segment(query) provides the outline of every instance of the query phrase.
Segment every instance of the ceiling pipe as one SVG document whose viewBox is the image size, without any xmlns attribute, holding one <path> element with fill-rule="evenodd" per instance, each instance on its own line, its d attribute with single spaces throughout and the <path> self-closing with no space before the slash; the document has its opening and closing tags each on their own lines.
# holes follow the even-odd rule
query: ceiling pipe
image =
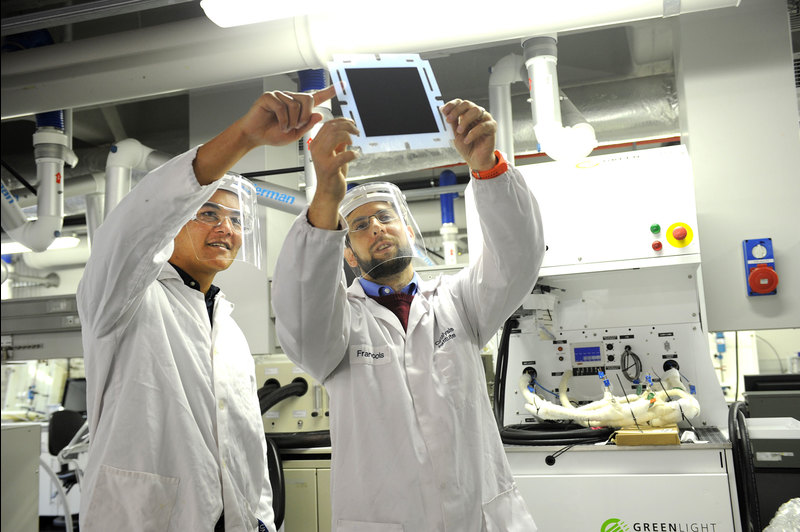
<svg viewBox="0 0 800 532">
<path fill-rule="evenodd" d="M 591 125 L 584 121 L 565 127 L 562 122 L 561 103 L 557 72 L 557 40 L 555 36 L 539 36 L 524 40 L 522 44 L 528 76 L 535 135 L 542 151 L 556 161 L 574 161 L 587 156 L 597 145 L 595 133 Z M 579 115 L 573 104 L 571 108 L 571 117 Z"/>
<path fill-rule="evenodd" d="M 147 10 L 195 0 L 95 0 L 38 12 L 3 18 L 0 28 L 2 36 L 10 35 L 21 32 L 93 20 Z"/>
<path fill-rule="evenodd" d="M 41 277 L 30 275 L 25 275 L 14 272 L 8 270 L 7 266 L 3 265 L 2 283 L 9 279 L 17 283 L 23 283 L 27 285 L 43 286 L 47 288 L 54 287 L 58 287 L 60 283 L 60 278 L 57 273 L 53 272 Z"/>
<path fill-rule="evenodd" d="M 513 132 L 512 104 L 510 87 L 514 82 L 523 81 L 524 63 L 522 56 L 515 54 L 510 54 L 500 59 L 490 70 L 489 91 L 490 112 L 498 124 L 496 147 L 505 154 L 507 159 L 514 156 L 515 152 Z"/>
<path fill-rule="evenodd" d="M 145 146 L 135 139 L 125 139 L 112 145 L 106 164 L 104 219 L 131 189 L 131 176 L 134 169 L 148 172 L 167 162 L 172 157 Z M 96 227 L 89 227 L 89 231 L 93 233 Z"/>
<path fill-rule="evenodd" d="M 329 99 L 312 110 L 323 115 L 323 120 L 317 124 L 301 138 L 300 151 L 303 159 L 304 171 L 300 179 L 301 188 L 304 188 L 307 202 L 311 203 L 317 187 L 316 173 L 310 151 L 310 143 L 321 127 L 324 122 L 332 118 L 331 103 Z M 326 69 L 307 69 L 298 72 L 300 92 L 307 92 L 324 89 L 329 83 Z"/>
<path fill-rule="evenodd" d="M 258 204 L 262 205 L 295 215 L 299 215 L 309 203 L 304 193 L 300 191 L 272 183 L 257 181 L 252 181 L 257 193 L 256 199 Z"/>
<path fill-rule="evenodd" d="M 443 26 L 437 17 L 419 17 L 417 10 L 363 10 L 320 13 L 240 27 L 223 29 L 202 18 L 22 51 L 4 56 L 0 92 L 3 119 L 27 115 L 46 110 L 92 106 L 253 79 L 311 68 L 322 68 L 337 53 L 425 53 L 561 32 L 572 31 L 738 5 L 740 0 L 684 0 L 680 2 L 656 0 L 583 1 L 577 10 L 573 4 L 552 0 L 548 2 L 513 3 L 515 16 L 504 19 L 503 24 L 487 26 L 483 31 L 463 31 L 463 27 L 474 27 L 475 13 L 462 9 L 463 20 L 451 20 Z"/>
<path fill-rule="evenodd" d="M 37 114 L 37 129 L 33 136 L 34 156 L 36 162 L 38 186 L 37 193 L 37 220 L 28 220 L 16 199 L 3 184 L 2 187 L 0 205 L 2 209 L 2 227 L 12 239 L 37 252 L 45 251 L 55 238 L 59 236 L 63 226 L 64 200 L 63 190 L 64 186 L 63 172 L 65 163 L 74 167 L 77 162 L 77 157 L 69 147 L 69 139 L 64 132 L 63 112 Z"/>
</svg>

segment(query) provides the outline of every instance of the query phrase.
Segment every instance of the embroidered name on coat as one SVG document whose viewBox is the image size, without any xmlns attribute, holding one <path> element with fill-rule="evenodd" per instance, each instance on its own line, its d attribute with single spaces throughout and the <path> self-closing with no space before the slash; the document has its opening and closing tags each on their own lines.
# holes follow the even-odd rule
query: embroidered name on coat
<svg viewBox="0 0 800 532">
<path fill-rule="evenodd" d="M 381 365 L 391 363 L 391 352 L 388 346 L 378 346 L 352 345 L 350 348 L 350 364 L 375 365 Z"/>
<path fill-rule="evenodd" d="M 442 332 L 439 337 L 434 343 L 435 343 L 436 348 L 440 348 L 447 342 L 455 338 L 456 336 L 453 328 L 451 327 Z"/>
</svg>

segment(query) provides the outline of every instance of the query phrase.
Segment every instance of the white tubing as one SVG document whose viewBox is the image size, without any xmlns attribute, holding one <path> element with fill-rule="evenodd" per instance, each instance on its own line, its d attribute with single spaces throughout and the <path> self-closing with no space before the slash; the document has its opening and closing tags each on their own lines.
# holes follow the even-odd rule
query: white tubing
<svg viewBox="0 0 800 532">
<path fill-rule="evenodd" d="M 43 468 L 56 484 L 59 496 L 63 504 L 66 530 L 68 532 L 73 532 L 73 526 L 72 517 L 66 493 L 64 490 L 60 480 L 43 458 L 40 457 L 40 467 Z"/>
<path fill-rule="evenodd" d="M 523 38 L 527 36 L 571 31 L 738 5 L 740 0 L 683 0 L 666 8 L 664 0 L 619 0 L 567 2 L 550 1 L 544 4 L 540 2 L 501 2 L 493 5 L 497 12 L 514 13 L 499 24 L 475 25 L 479 17 L 471 9 L 455 10 L 444 25 L 438 17 L 420 17 L 418 9 L 375 10 L 371 8 L 340 10 L 222 30 L 204 17 L 184 21 L 16 52 L 3 58 L 1 99 L 3 119 L 49 110 L 97 105 L 253 79 L 310 68 L 323 68 L 335 53 L 423 53 Z"/>
<path fill-rule="evenodd" d="M 697 416 L 700 410 L 698 402 L 695 397 L 687 393 L 676 370 L 669 370 L 663 380 L 666 390 L 654 392 L 648 389 L 640 395 L 630 395 L 622 397 L 615 397 L 606 389 L 602 399 L 580 407 L 573 407 L 565 393 L 567 381 L 573 372 L 567 371 L 561 381 L 559 394 L 563 405 L 556 405 L 530 391 L 528 386 L 531 381 L 528 375 L 520 376 L 519 387 L 526 400 L 525 408 L 532 414 L 542 419 L 551 420 L 570 420 L 589 427 L 602 426 L 616 427 L 647 426 L 657 427 L 674 424 L 685 418 L 690 419 Z"/>
</svg>

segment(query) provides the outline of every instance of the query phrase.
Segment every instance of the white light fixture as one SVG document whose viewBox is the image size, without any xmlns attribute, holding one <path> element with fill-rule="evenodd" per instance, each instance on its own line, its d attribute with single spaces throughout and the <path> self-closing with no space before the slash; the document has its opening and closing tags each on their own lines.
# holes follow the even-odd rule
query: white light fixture
<svg viewBox="0 0 800 532">
<path fill-rule="evenodd" d="M 306 14 L 324 9 L 322 2 L 318 0 L 306 0 L 302 2 L 268 2 L 264 0 L 201 0 L 200 4 L 208 18 L 220 27 L 226 28 L 288 18 Z"/>
<path fill-rule="evenodd" d="M 72 236 L 64 236 L 56 238 L 48 247 L 47 250 L 53 250 L 75 248 L 80 244 L 80 238 Z M 0 243 L 0 254 L 4 255 L 30 252 L 31 249 L 17 242 Z"/>
</svg>

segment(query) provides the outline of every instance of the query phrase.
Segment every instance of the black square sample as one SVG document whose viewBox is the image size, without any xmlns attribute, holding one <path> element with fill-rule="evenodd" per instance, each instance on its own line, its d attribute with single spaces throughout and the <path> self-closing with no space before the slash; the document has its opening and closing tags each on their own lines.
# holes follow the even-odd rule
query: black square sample
<svg viewBox="0 0 800 532">
<path fill-rule="evenodd" d="M 420 70 L 415 67 L 390 67 L 388 68 L 346 68 L 345 72 L 349 80 L 353 100 L 361 118 L 363 129 L 362 133 L 368 137 L 396 135 L 407 135 L 425 133 L 438 133 L 439 129 L 420 75 Z"/>
</svg>

